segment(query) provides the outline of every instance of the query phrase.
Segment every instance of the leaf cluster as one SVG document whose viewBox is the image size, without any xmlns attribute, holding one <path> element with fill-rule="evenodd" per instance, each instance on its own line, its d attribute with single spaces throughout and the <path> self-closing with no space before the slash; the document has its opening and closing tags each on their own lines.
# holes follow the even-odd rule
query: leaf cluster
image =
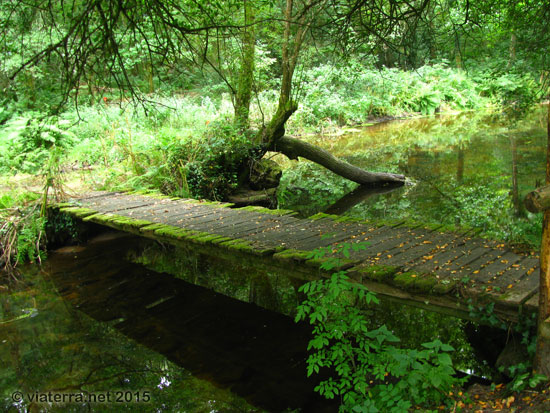
<svg viewBox="0 0 550 413">
<path fill-rule="evenodd" d="M 454 375 L 450 353 L 454 348 L 437 340 L 422 344 L 422 350 L 406 349 L 398 347 L 399 339 L 385 325 L 375 328 L 369 326 L 368 319 L 361 306 L 376 305 L 378 301 L 376 295 L 360 284 L 349 279 L 343 270 L 331 275 L 329 279 L 317 280 L 304 284 L 299 290 L 307 296 L 298 309 L 295 321 L 307 321 L 313 325 L 313 336 L 307 348 L 312 352 L 307 361 L 307 376 L 317 373 L 328 374 L 329 378 L 322 381 L 316 388 L 319 393 L 329 399 L 340 397 L 342 401 L 341 411 L 368 412 L 388 411 L 403 412 L 414 406 L 424 406 L 447 401 L 450 390 L 461 383 Z M 346 256 L 351 248 L 339 247 L 338 252 Z M 326 251 L 316 251 L 317 257 L 323 256 Z"/>
</svg>

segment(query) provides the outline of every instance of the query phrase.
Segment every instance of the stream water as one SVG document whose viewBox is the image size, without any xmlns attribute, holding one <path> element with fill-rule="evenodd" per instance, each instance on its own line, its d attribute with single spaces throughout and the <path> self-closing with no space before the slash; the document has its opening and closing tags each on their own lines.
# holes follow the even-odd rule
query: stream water
<svg viewBox="0 0 550 413">
<path fill-rule="evenodd" d="M 475 228 L 491 238 L 536 245 L 541 241 L 541 217 L 527 213 L 523 206 L 523 197 L 542 183 L 545 176 L 546 125 L 546 107 L 539 107 L 521 120 L 511 120 L 498 113 L 466 113 L 388 122 L 337 136 L 318 136 L 304 138 L 367 170 L 401 173 L 407 177 L 407 185 L 391 191 L 371 191 L 362 188 L 356 189 L 357 185 L 309 162 L 288 161 L 281 156 L 277 158 L 286 168 L 278 198 L 281 207 L 299 211 L 302 216 L 310 216 L 318 212 L 326 212 L 373 220 L 401 220 Z"/>
<path fill-rule="evenodd" d="M 240 263 L 228 263 L 198 254 L 192 254 L 123 234 L 107 233 L 97 236 L 84 246 L 67 246 L 51 253 L 41 267 L 32 264 L 21 269 L 20 282 L 14 286 L 0 286 L 0 411 L 184 411 L 188 412 L 335 411 L 337 405 L 321 399 L 313 390 L 317 380 L 305 378 L 309 326 L 295 324 L 291 317 L 300 298 L 296 291 L 302 281 L 273 274 L 257 272 Z M 281 207 L 297 209 L 304 216 L 323 211 L 371 219 L 413 219 L 425 222 L 472 226 L 498 238 L 512 238 L 519 242 L 536 241 L 539 219 L 525 212 L 515 198 L 535 187 L 544 174 L 545 120 L 542 109 L 517 122 L 504 121 L 497 115 L 464 115 L 391 122 L 340 136 L 308 138 L 358 165 L 373 169 L 400 172 L 410 177 L 407 186 L 385 193 L 358 190 L 348 196 L 355 186 L 305 162 L 287 166 L 280 197 Z M 476 358 L 463 327 L 464 321 L 384 302 L 369 315 L 373 325 L 385 324 L 411 348 L 438 337 L 456 348 L 454 360 L 457 367 L 487 375 L 487 364 Z M 47 393 L 64 395 L 82 393 L 111 394 L 111 403 L 81 401 L 65 404 L 29 400 Z"/>
</svg>

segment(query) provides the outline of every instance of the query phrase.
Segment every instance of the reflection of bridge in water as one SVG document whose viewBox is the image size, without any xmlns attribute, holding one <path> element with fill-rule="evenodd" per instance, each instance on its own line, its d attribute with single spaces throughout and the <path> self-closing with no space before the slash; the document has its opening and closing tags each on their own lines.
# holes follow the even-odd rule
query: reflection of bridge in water
<svg viewBox="0 0 550 413">
<path fill-rule="evenodd" d="M 294 323 L 291 318 L 226 296 L 176 278 L 170 274 L 155 272 L 144 267 L 121 259 L 130 253 L 140 253 L 143 247 L 143 239 L 120 233 L 97 237 L 85 247 L 65 247 L 51 253 L 46 262 L 46 271 L 60 293 L 74 307 L 101 322 L 106 322 L 130 338 L 159 353 L 199 378 L 207 380 L 242 397 L 252 404 L 270 411 L 283 411 L 288 408 L 319 412 L 332 412 L 338 410 L 335 402 L 326 400 L 313 391 L 321 378 L 306 378 L 307 345 L 311 337 L 311 328 L 307 325 Z"/>
<path fill-rule="evenodd" d="M 325 214 L 318 214 L 306 219 L 295 218 L 291 211 L 273 210 L 257 207 L 229 208 L 230 204 L 123 193 L 100 192 L 87 195 L 74 201 L 71 205 L 60 205 L 60 211 L 83 220 L 187 248 L 194 249 L 203 254 L 235 260 L 252 268 L 283 272 L 291 276 L 310 279 L 323 274 L 320 265 L 324 259 L 311 259 L 308 254 L 316 248 L 367 242 L 365 249 L 349 252 L 349 257 L 342 257 L 339 267 L 348 270 L 350 275 L 380 295 L 410 304 L 469 318 L 469 303 L 487 304 L 494 303 L 494 313 L 504 319 L 515 321 L 521 311 L 534 311 L 538 305 L 539 261 L 537 256 L 515 253 L 499 242 L 477 238 L 469 233 L 447 232 L 401 223 L 383 225 Z"/>
</svg>

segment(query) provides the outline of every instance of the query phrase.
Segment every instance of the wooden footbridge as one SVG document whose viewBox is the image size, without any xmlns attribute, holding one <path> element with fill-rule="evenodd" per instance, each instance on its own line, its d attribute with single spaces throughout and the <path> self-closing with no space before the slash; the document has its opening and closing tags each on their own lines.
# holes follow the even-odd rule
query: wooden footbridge
<svg viewBox="0 0 550 413">
<path fill-rule="evenodd" d="M 231 208 L 231 204 L 130 193 L 97 192 L 56 206 L 59 211 L 82 220 L 151 238 L 185 248 L 194 248 L 207 255 L 238 260 L 256 269 L 271 271 L 281 271 L 291 276 L 309 279 L 322 275 L 321 264 L 325 258 L 311 258 L 311 251 L 321 247 L 336 251 L 336 245 L 364 243 L 367 247 L 356 251 L 350 248 L 348 257 L 341 257 L 340 268 L 347 269 L 352 277 L 380 295 L 409 304 L 470 318 L 472 305 L 494 304 L 493 312 L 505 320 L 516 321 L 521 312 L 534 311 L 538 305 L 539 261 L 537 256 L 512 252 L 504 244 L 457 232 L 441 232 L 436 229 L 402 223 L 386 224 L 374 223 L 326 214 L 318 214 L 306 219 L 295 218 L 292 211 L 267 209 L 259 207 Z"/>
</svg>

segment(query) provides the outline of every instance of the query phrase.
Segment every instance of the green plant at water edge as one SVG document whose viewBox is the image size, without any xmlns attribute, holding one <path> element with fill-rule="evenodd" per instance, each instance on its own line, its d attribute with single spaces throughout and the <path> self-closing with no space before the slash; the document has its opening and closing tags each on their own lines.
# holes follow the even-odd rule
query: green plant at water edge
<svg viewBox="0 0 550 413">
<path fill-rule="evenodd" d="M 43 248 L 45 243 L 44 234 L 44 229 L 46 221 L 46 218 L 41 216 L 36 212 L 32 212 L 20 229 L 17 238 L 17 254 L 16 263 L 30 261 L 28 262 L 40 261 L 45 258 L 45 252 Z"/>
<path fill-rule="evenodd" d="M 308 346 L 312 352 L 308 358 L 307 374 L 324 373 L 331 368 L 330 377 L 319 384 L 315 390 L 327 398 L 341 397 L 342 403 L 340 410 L 344 412 L 405 412 L 413 406 L 427 406 L 434 403 L 448 402 L 449 391 L 463 382 L 455 377 L 450 353 L 454 348 L 437 340 L 422 344 L 421 350 L 398 348 L 399 339 L 385 325 L 369 330 L 368 321 L 360 307 L 379 303 L 377 297 L 364 286 L 351 280 L 344 271 L 336 271 L 330 278 L 309 282 L 299 288 L 306 298 L 297 309 L 296 322 L 306 320 L 313 325 L 313 337 Z M 347 257 L 357 244 L 339 246 L 335 251 Z M 330 258 L 323 263 L 325 270 L 339 266 L 339 260 Z M 329 250 L 321 249 L 311 253 L 311 258 L 322 258 Z"/>
</svg>

